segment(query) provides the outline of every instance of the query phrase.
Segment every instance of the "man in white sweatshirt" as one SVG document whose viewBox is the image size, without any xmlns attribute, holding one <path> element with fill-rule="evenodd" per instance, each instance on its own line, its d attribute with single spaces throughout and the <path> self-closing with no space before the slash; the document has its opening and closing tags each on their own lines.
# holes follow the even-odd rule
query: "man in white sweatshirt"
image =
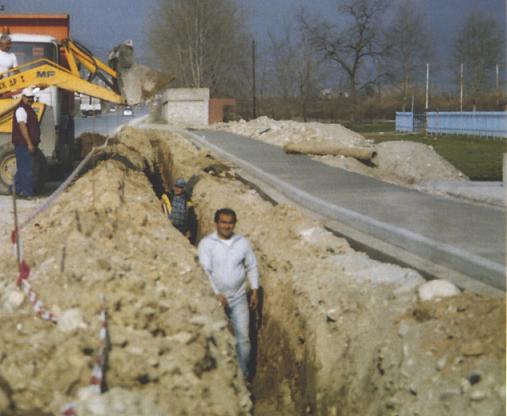
<svg viewBox="0 0 507 416">
<path fill-rule="evenodd" d="M 225 312 L 232 323 L 236 340 L 236 349 L 239 364 L 245 378 L 249 378 L 250 343 L 249 334 L 249 308 L 255 310 L 258 303 L 259 278 L 256 259 L 249 242 L 245 237 L 234 233 L 234 229 L 237 221 L 236 213 L 231 209 L 223 208 L 216 211 L 214 219 L 217 231 L 202 239 L 198 247 L 199 262 L 208 276 L 213 290 L 219 302 L 224 308 Z M 247 280 L 252 291 L 249 304 L 247 298 Z"/>
</svg>

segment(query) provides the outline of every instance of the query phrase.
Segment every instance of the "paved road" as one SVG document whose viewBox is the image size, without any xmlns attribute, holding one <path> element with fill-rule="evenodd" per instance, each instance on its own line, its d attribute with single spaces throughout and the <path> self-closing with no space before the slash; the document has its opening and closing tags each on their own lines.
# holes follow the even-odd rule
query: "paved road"
<svg viewBox="0 0 507 416">
<path fill-rule="evenodd" d="M 134 117 L 128 117 L 122 116 L 122 111 L 120 110 L 113 112 L 107 112 L 96 116 L 82 117 L 75 117 L 75 137 L 79 137 L 82 133 L 86 132 L 99 133 L 105 135 L 112 134 L 118 127 L 144 115 L 148 114 L 148 110 L 146 106 L 145 108 L 136 108 Z"/>
<path fill-rule="evenodd" d="M 290 198 L 310 209 L 381 241 L 429 261 L 474 278 L 505 291 L 506 223 L 505 213 L 502 208 L 487 207 L 423 193 L 386 183 L 317 162 L 306 156 L 285 154 L 282 148 L 230 133 L 203 130 L 191 132 L 195 139 L 200 140 Z"/>
</svg>

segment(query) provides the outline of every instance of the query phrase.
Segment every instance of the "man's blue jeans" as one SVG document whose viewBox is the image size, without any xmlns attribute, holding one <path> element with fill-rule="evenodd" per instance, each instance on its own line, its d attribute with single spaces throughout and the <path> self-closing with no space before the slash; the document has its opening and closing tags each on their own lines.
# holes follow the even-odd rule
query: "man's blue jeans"
<svg viewBox="0 0 507 416">
<path fill-rule="evenodd" d="M 32 157 L 30 154 L 26 145 L 15 145 L 15 150 L 17 170 L 14 178 L 16 190 L 16 193 L 23 196 L 32 196 L 33 192 L 32 185 Z"/>
<path fill-rule="evenodd" d="M 249 366 L 251 345 L 249 335 L 249 320 L 250 316 L 249 307 L 246 294 L 226 308 L 226 313 L 229 319 L 231 320 L 236 340 L 236 350 L 239 364 L 245 378 L 248 379 L 249 375 Z"/>
</svg>

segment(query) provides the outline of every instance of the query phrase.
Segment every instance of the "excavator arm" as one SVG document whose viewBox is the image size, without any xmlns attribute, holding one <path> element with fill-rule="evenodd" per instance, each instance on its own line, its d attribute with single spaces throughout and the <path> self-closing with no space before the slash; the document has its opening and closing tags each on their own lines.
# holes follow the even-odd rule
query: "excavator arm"
<svg viewBox="0 0 507 416">
<path fill-rule="evenodd" d="M 43 88 L 54 86 L 69 91 L 83 94 L 116 104 L 135 105 L 152 96 L 167 85 L 173 78 L 145 66 L 134 63 L 132 55 L 127 59 L 129 63 L 119 62 L 117 70 L 106 64 L 96 57 L 83 46 L 74 41 L 68 39 L 62 42 L 61 48 L 68 68 L 47 59 L 38 59 L 19 66 L 10 70 L 6 77 L 0 79 L 0 95 L 13 94 L 29 86 L 36 86 Z M 101 80 L 101 84 L 92 82 L 95 78 Z"/>
<path fill-rule="evenodd" d="M 26 63 L 10 70 L 11 75 L 0 79 L 0 95 L 18 91 L 29 86 L 36 86 L 43 88 L 54 86 L 68 91 L 80 93 L 118 104 L 127 104 L 127 100 L 120 92 L 118 86 L 118 72 L 114 70 L 92 55 L 86 52 L 72 41 L 66 40 L 62 46 L 68 65 L 68 69 L 48 59 L 40 59 Z M 102 79 L 103 86 L 90 81 L 96 77 Z M 78 69 L 80 64 L 86 71 Z"/>
</svg>

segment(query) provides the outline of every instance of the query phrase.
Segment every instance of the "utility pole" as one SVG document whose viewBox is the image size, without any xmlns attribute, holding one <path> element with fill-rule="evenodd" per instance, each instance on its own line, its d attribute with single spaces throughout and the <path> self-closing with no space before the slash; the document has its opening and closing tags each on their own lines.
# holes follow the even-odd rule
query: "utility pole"
<svg viewBox="0 0 507 416">
<path fill-rule="evenodd" d="M 462 113 L 463 109 L 463 74 L 464 66 L 462 62 L 460 65 L 460 110 Z"/>
<path fill-rule="evenodd" d="M 427 114 L 429 107 L 429 63 L 427 63 L 426 66 L 426 92 L 425 107 L 425 111 Z"/>
<path fill-rule="evenodd" d="M 252 40 L 252 111 L 253 119 L 257 118 L 256 107 L 256 49 L 255 40 Z"/>
</svg>

